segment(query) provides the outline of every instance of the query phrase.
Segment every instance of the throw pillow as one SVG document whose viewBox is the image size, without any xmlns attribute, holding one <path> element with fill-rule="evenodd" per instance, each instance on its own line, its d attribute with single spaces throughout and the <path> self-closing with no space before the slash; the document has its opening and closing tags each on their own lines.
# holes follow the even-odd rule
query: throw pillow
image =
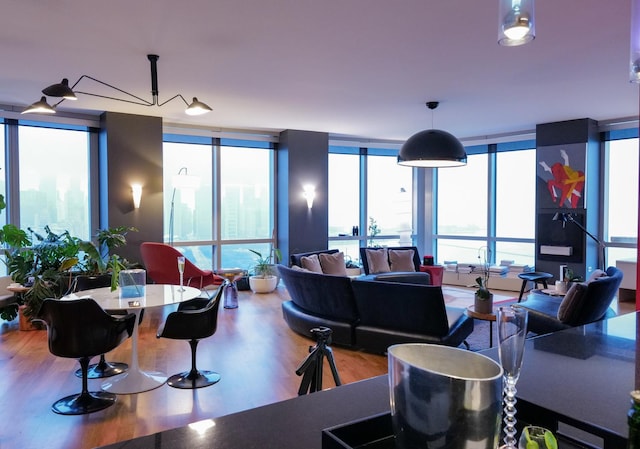
<svg viewBox="0 0 640 449">
<path fill-rule="evenodd" d="M 318 273 L 323 273 L 322 268 L 319 260 L 318 255 L 314 254 L 313 255 L 301 257 L 301 261 L 302 267 L 310 271 Z"/>
<path fill-rule="evenodd" d="M 305 268 L 303 268 L 297 265 L 292 265 L 291 268 L 292 270 L 297 271 L 307 272 L 311 272 L 311 271 Z"/>
<path fill-rule="evenodd" d="M 414 255 L 414 249 L 403 250 L 399 250 L 389 249 L 388 251 L 389 255 L 390 269 L 394 272 L 402 271 L 403 272 L 415 272 Z"/>
<path fill-rule="evenodd" d="M 559 307 L 557 317 L 562 323 L 570 323 L 574 317 L 577 310 L 581 307 L 581 303 L 587 291 L 587 286 L 583 283 L 574 283 L 569 289 Z"/>
<path fill-rule="evenodd" d="M 319 259 L 323 274 L 346 276 L 346 268 L 343 251 L 338 253 L 328 254 L 319 254 Z"/>
<path fill-rule="evenodd" d="M 370 274 L 389 272 L 391 271 L 388 260 L 387 250 L 385 247 L 380 249 L 366 249 L 366 255 Z"/>
</svg>

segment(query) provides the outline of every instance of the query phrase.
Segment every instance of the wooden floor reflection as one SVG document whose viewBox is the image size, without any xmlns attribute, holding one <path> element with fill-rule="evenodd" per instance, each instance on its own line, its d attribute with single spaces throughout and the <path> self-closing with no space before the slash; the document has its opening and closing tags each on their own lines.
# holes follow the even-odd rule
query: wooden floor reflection
<svg viewBox="0 0 640 449">
<path fill-rule="evenodd" d="M 151 391 L 129 395 L 119 395 L 116 404 L 111 408 L 88 415 L 74 416 L 60 416 L 50 410 L 51 404 L 61 397 L 81 391 L 81 380 L 73 375 L 78 366 L 75 360 L 56 357 L 49 353 L 45 331 L 19 331 L 17 321 L 0 324 L 0 423 L 0 449 L 22 448 L 79 449 L 91 448 L 184 425 L 199 420 L 216 417 L 295 397 L 302 378 L 294 373 L 313 342 L 294 333 L 284 324 L 280 303 L 289 296 L 281 286 L 273 294 L 254 295 L 250 292 L 240 292 L 238 309 L 220 309 L 218 329 L 215 335 L 202 341 L 198 347 L 198 367 L 219 372 L 223 378 L 216 385 L 196 390 L 178 390 L 165 385 Z M 190 369 L 190 353 L 188 342 L 155 338 L 156 331 L 163 318 L 173 309 L 166 307 L 146 310 L 140 330 L 140 364 L 142 368 L 172 374 Z M 387 357 L 333 347 L 337 367 L 343 384 L 387 373 Z M 109 361 L 128 361 L 132 343 L 128 341 L 106 356 Z M 335 385 L 327 364 L 322 387 L 331 388 Z M 91 390 L 100 389 L 102 380 L 89 380 Z"/>
</svg>

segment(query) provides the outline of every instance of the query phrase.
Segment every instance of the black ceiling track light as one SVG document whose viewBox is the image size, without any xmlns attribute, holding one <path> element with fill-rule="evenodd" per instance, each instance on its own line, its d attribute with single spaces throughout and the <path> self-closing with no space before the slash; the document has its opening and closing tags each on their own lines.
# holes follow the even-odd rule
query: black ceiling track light
<svg viewBox="0 0 640 449">
<path fill-rule="evenodd" d="M 77 100 L 76 94 L 81 94 L 139 105 L 148 107 L 155 106 L 160 107 L 179 97 L 187 107 L 185 111 L 186 115 L 201 115 L 213 110 L 206 104 L 199 101 L 195 96 L 190 104 L 181 94 L 177 94 L 163 102 L 159 101 L 158 79 L 157 64 L 159 56 L 150 53 L 147 57 L 150 63 L 152 100 L 149 101 L 110 84 L 97 79 L 88 75 L 82 75 L 70 88 L 68 78 L 63 78 L 60 83 L 53 84 L 41 90 L 44 95 L 40 100 L 27 107 L 22 113 L 56 113 L 55 108 L 61 103 L 66 100 Z M 121 98 L 78 90 L 74 90 L 79 83 L 85 78 L 107 87 L 123 94 L 126 98 Z M 46 97 L 62 98 L 57 103 L 50 105 L 46 102 Z"/>
</svg>

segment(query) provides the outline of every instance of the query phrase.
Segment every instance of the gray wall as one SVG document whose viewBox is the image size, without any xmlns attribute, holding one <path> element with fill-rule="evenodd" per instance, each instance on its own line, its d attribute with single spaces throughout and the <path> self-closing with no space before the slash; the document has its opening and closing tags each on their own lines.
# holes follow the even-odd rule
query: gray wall
<svg viewBox="0 0 640 449">
<path fill-rule="evenodd" d="M 139 247 L 142 242 L 147 241 L 163 242 L 163 230 L 162 118 L 151 117 L 110 112 L 101 115 L 100 145 L 100 189 L 101 193 L 100 214 L 100 228 L 123 226 L 134 226 L 140 231 L 127 234 L 127 247 L 119 250 L 118 254 L 132 262 L 141 262 Z M 140 209 L 134 209 L 131 188 L 132 183 L 142 184 L 142 195 Z"/>
<path fill-rule="evenodd" d="M 280 134 L 277 158 L 277 194 L 278 228 L 277 244 L 282 253 L 284 263 L 288 263 L 290 253 L 327 249 L 328 245 L 328 137 L 328 133 L 292 130 L 286 130 Z M 306 201 L 302 195 L 304 184 L 315 184 L 315 198 L 312 209 L 308 209 Z"/>
</svg>

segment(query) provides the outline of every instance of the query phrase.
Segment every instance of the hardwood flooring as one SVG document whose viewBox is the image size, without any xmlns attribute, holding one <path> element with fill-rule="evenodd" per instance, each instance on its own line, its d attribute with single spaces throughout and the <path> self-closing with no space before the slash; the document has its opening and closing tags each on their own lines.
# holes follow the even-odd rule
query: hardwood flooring
<svg viewBox="0 0 640 449">
<path fill-rule="evenodd" d="M 46 331 L 18 331 L 18 320 L 0 324 L 0 449 L 26 448 L 77 449 L 92 448 L 180 426 L 203 419 L 216 417 L 296 397 L 301 380 L 294 372 L 314 342 L 292 332 L 283 321 L 280 303 L 289 297 L 284 288 L 280 287 L 274 293 L 257 295 L 250 292 L 240 292 L 238 309 L 220 309 L 218 328 L 215 335 L 199 342 L 197 363 L 198 368 L 218 371 L 222 377 L 220 382 L 212 386 L 195 390 L 179 390 L 165 385 L 147 392 L 119 396 L 115 405 L 103 411 L 81 416 L 61 416 L 52 412 L 49 406 L 58 399 L 81 390 L 81 380 L 73 375 L 78 366 L 77 360 L 55 357 L 48 351 Z M 172 307 L 147 309 L 140 330 L 140 364 L 142 369 L 173 374 L 190 369 L 190 352 L 188 342 L 156 338 L 155 332 Z M 345 384 L 387 373 L 387 357 L 332 347 L 341 381 Z M 132 343 L 128 340 L 106 357 L 112 361 L 128 361 Z M 333 388 L 335 384 L 325 361 L 323 388 Z M 89 390 L 99 390 L 102 380 L 89 380 Z"/>
<path fill-rule="evenodd" d="M 103 411 L 81 416 L 60 416 L 50 410 L 51 404 L 61 397 L 81 391 L 81 380 L 73 375 L 78 366 L 75 360 L 55 357 L 48 351 L 46 331 L 18 331 L 18 320 L 0 325 L 0 449 L 28 448 L 73 449 L 92 448 L 180 426 L 203 419 L 212 418 L 296 397 L 301 380 L 294 372 L 314 342 L 296 334 L 287 327 L 282 317 L 281 302 L 289 297 L 287 291 L 280 286 L 274 293 L 259 295 L 240 291 L 239 308 L 229 310 L 220 308 L 218 329 L 215 335 L 199 342 L 197 363 L 199 368 L 217 371 L 223 376 L 220 382 L 212 386 L 196 390 L 180 390 L 164 385 L 154 390 L 137 394 L 119 395 L 115 405 Z M 155 338 L 155 332 L 172 307 L 147 309 L 140 330 L 140 364 L 142 369 L 172 374 L 190 369 L 190 355 L 188 342 Z M 332 346 L 341 381 L 346 384 L 387 373 L 387 357 Z M 106 356 L 110 361 L 129 361 L 131 342 L 127 341 Z M 332 389 L 335 384 L 325 361 L 323 387 Z M 618 313 L 633 311 L 633 303 L 619 304 Z M 89 380 L 89 389 L 99 391 L 102 380 Z"/>
</svg>

